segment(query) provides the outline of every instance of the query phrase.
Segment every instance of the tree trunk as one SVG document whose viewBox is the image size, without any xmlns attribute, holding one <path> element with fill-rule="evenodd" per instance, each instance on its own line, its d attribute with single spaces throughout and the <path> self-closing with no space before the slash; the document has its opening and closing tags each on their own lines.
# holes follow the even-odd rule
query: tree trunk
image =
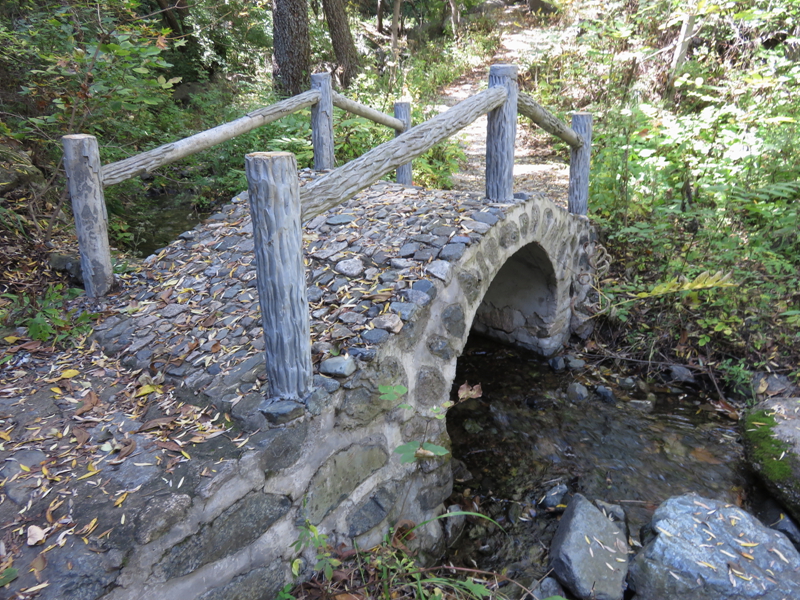
<svg viewBox="0 0 800 600">
<path fill-rule="evenodd" d="M 378 0 L 377 5 L 377 30 L 379 34 L 384 34 L 383 25 L 383 13 L 385 0 Z"/>
<path fill-rule="evenodd" d="M 359 58 L 350 29 L 346 11 L 343 0 L 322 0 L 323 7 L 334 51 L 339 66 L 341 86 L 348 88 L 352 79 L 357 74 L 359 66 Z"/>
<path fill-rule="evenodd" d="M 275 90 L 284 95 L 296 95 L 308 89 L 310 72 L 310 50 L 308 13 L 306 0 L 273 0 L 273 41 L 274 45 L 273 60 L 273 83 Z"/>
<path fill-rule="evenodd" d="M 393 56 L 396 64 L 397 58 L 398 39 L 400 22 L 400 11 L 402 0 L 394 0 L 393 17 L 391 27 L 391 41 Z"/>
<path fill-rule="evenodd" d="M 162 12 L 164 18 L 167 24 L 171 29 L 173 34 L 178 35 L 183 34 L 183 28 L 178 18 L 166 0 L 156 0 Z"/>
<path fill-rule="evenodd" d="M 452 32 L 454 39 L 458 39 L 461 20 L 460 9 L 459 5 L 457 0 L 448 0 L 449 5 L 451 14 L 451 22 Z"/>
</svg>

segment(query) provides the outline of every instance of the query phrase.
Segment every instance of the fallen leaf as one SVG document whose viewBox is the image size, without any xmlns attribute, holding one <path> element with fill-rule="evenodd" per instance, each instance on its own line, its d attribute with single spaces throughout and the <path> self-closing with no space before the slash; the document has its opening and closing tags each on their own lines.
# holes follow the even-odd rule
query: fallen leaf
<svg viewBox="0 0 800 600">
<path fill-rule="evenodd" d="M 181 447 L 177 443 L 170 441 L 156 441 L 155 444 L 160 448 L 176 452 L 182 452 Z"/>
<path fill-rule="evenodd" d="M 7 343 L 12 344 L 18 341 L 23 338 L 21 338 L 16 336 L 8 336 L 2 339 L 7 342 Z"/>
<path fill-rule="evenodd" d="M 700 447 L 701 448 L 694 448 L 689 454 L 698 461 L 709 464 L 722 464 L 722 461 L 717 458 L 710 452 L 704 448 Z"/>
<path fill-rule="evenodd" d="M 143 432 L 151 429 L 160 428 L 163 426 L 167 426 L 175 421 L 177 417 L 173 416 L 171 417 L 164 417 L 150 420 L 140 427 L 137 431 L 137 433 Z"/>
<path fill-rule="evenodd" d="M 213 326 L 217 319 L 216 313 L 207 317 L 201 322 L 201 326 L 205 328 L 209 328 Z"/>
<path fill-rule="evenodd" d="M 34 574 L 37 580 L 37 581 L 41 581 L 40 577 L 40 573 L 47 565 L 47 561 L 43 553 L 41 553 L 31 562 L 30 566 L 30 570 L 34 571 Z"/>
<path fill-rule="evenodd" d="M 475 398 L 480 398 L 482 395 L 482 389 L 480 384 L 473 386 L 471 386 L 466 382 L 460 386 L 458 392 L 458 397 L 460 401 Z"/>
<path fill-rule="evenodd" d="M 75 369 L 68 369 L 64 371 L 61 374 L 60 378 L 63 379 L 69 379 L 74 377 L 80 374 L 80 371 L 79 371 Z"/>
<path fill-rule="evenodd" d="M 110 460 L 110 464 L 119 464 L 125 460 L 136 448 L 136 442 L 133 438 L 129 438 L 124 441 L 122 446 L 115 460 L 111 461 Z"/>
<path fill-rule="evenodd" d="M 114 506 L 117 507 L 121 506 L 124 501 L 127 497 L 129 492 L 125 492 L 114 502 Z"/>
<path fill-rule="evenodd" d="M 74 427 L 72 431 L 73 434 L 76 439 L 78 447 L 82 446 L 88 441 L 90 437 L 88 433 L 82 428 L 78 427 Z"/>
<path fill-rule="evenodd" d="M 30 547 L 38 544 L 44 541 L 46 537 L 45 531 L 41 528 L 32 524 L 28 529 L 27 536 L 27 543 Z"/>
<path fill-rule="evenodd" d="M 52 513 L 57 509 L 63 504 L 63 500 L 53 500 L 46 511 L 46 517 L 47 521 L 51 524 L 55 522 L 55 518 Z"/>
<path fill-rule="evenodd" d="M 100 400 L 96 393 L 90 390 L 84 398 L 83 403 L 75 412 L 75 416 L 79 416 L 83 414 L 92 410 L 100 404 Z"/>
<path fill-rule="evenodd" d="M 151 384 L 146 384 L 139 389 L 135 395 L 137 397 L 145 396 L 151 393 L 159 391 L 159 387 Z"/>
</svg>

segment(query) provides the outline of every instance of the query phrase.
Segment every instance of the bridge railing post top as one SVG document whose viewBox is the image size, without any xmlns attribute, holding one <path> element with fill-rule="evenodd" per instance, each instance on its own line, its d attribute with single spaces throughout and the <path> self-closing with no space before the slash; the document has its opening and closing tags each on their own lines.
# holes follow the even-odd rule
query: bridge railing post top
<svg viewBox="0 0 800 600">
<path fill-rule="evenodd" d="M 516 78 L 518 74 L 518 69 L 517 65 L 511 64 L 501 63 L 499 64 L 495 64 L 490 66 L 490 70 L 489 72 L 490 76 L 505 77 L 509 77 Z"/>
<path fill-rule="evenodd" d="M 330 80 L 331 76 L 331 74 L 327 72 L 322 72 L 318 73 L 311 74 L 311 78 L 312 82 L 316 80 L 317 81 L 321 81 Z"/>
<path fill-rule="evenodd" d="M 254 152 L 246 154 L 245 157 L 247 159 L 273 159 L 285 157 L 294 157 L 294 153 L 283 151 L 278 151 L 274 152 Z"/>
</svg>

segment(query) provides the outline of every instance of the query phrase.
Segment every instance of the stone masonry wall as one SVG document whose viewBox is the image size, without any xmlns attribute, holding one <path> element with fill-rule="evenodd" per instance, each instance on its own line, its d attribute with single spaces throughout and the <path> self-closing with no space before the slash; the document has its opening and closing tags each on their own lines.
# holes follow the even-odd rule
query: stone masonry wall
<svg viewBox="0 0 800 600">
<path fill-rule="evenodd" d="M 432 261 L 427 268 L 433 285 L 426 287 L 430 301 L 417 305 L 400 333 L 390 336 L 370 361 L 355 360 L 357 369 L 347 377 L 329 378 L 316 376 L 317 395 L 308 411 L 260 440 L 257 448 L 225 463 L 216 476 L 198 489 L 195 498 L 174 494 L 150 500 L 162 524 L 131 555 L 107 600 L 131 600 L 144 596 L 210 599 L 236 598 L 271 599 L 288 580 L 298 525 L 307 519 L 329 535 L 333 544 L 354 542 L 364 549 L 380 543 L 389 527 L 402 518 L 419 523 L 442 513 L 453 484 L 448 458 L 403 465 L 393 450 L 405 442 L 422 439 L 427 427 L 427 441 L 449 445 L 444 421 L 433 419 L 430 409 L 448 400 L 457 361 L 477 314 L 476 330 L 551 355 L 570 334 L 571 300 L 577 287 L 585 298 L 592 238 L 585 221 L 554 207 L 542 208 L 535 203 L 521 203 L 507 209 L 504 219 L 487 227 L 480 244 L 471 245 L 458 262 Z M 414 542 L 424 558 L 432 559 L 443 552 L 445 542 L 441 520 L 428 524 Z M 379 385 L 406 385 L 408 410 L 380 398 Z M 548 297 L 528 311 L 524 305 L 526 287 Z M 492 287 L 510 288 L 516 293 L 507 295 L 511 302 L 501 306 L 491 294 Z M 508 272 L 507 265 L 516 266 L 513 256 L 529 263 L 528 271 Z"/>
<path fill-rule="evenodd" d="M 130 317 L 122 310 L 95 335 L 98 341 L 142 369 L 165 368 L 168 379 L 179 385 L 179 398 L 229 414 L 241 430 L 233 440 L 223 436 L 191 448 L 192 460 L 175 457 L 166 472 L 158 469 L 160 451 L 142 423 L 159 415 L 150 411 L 140 420 L 123 417 L 97 434 L 137 440 L 137 457 L 110 467 L 90 486 L 75 493 L 74 520 L 98 519 L 114 526 L 102 539 L 71 537 L 47 555 L 51 564 L 62 564 L 64 576 L 42 590 L 40 599 L 131 600 L 145 597 L 208 600 L 271 600 L 291 578 L 290 564 L 298 556 L 291 546 L 306 520 L 328 535 L 331 542 L 368 548 L 381 542 L 389 527 L 404 518 L 419 524 L 442 513 L 453 486 L 449 457 L 402 464 L 394 450 L 408 441 L 428 441 L 449 447 L 445 421 L 434 419 L 431 410 L 448 400 L 458 359 L 471 328 L 551 355 L 586 318 L 580 310 L 589 290 L 594 234 L 587 221 L 538 198 L 513 204 L 490 205 L 453 224 L 442 249 L 414 248 L 420 260 L 394 259 L 398 269 L 416 264 L 420 274 L 385 316 L 386 329 L 364 328 L 360 338 L 373 341 L 365 348 L 354 345 L 317 365 L 313 395 L 305 405 L 292 402 L 263 404 L 264 353 L 231 350 L 231 360 L 220 367 L 197 352 L 217 352 L 220 338 L 206 334 L 218 317 L 230 331 L 251 318 L 227 311 L 216 298 L 253 304 L 246 266 L 209 257 L 208 264 L 164 282 L 165 291 L 151 290 L 136 297 L 162 299 Z M 186 361 L 163 359 L 153 350 L 161 335 L 172 335 L 174 327 L 195 328 L 208 339 L 199 346 L 179 333 L 177 338 L 191 353 Z M 434 560 L 447 544 L 441 519 L 424 526 L 412 543 L 423 560 Z M 166 292 L 184 293 L 187 280 L 199 281 L 204 268 L 207 278 L 223 272 L 240 273 L 242 283 L 208 282 L 210 292 L 197 293 L 197 307 Z M 203 251 L 213 245 L 234 253 L 249 242 L 246 235 L 204 240 L 203 233 L 193 245 Z M 409 391 L 400 401 L 381 399 L 381 385 L 404 385 Z M 241 203 L 230 208 L 231 219 L 248 227 Z M 341 249 L 344 234 L 330 232 L 330 243 Z M 336 214 L 326 222 L 348 225 L 353 219 Z M 309 295 L 324 299 L 324 292 L 312 281 Z M 201 312 L 206 298 L 216 303 L 211 314 Z M 306 574 L 313 563 L 311 550 L 306 550 Z M 127 490 L 125 505 L 112 502 Z M 426 232 L 416 239 L 438 239 Z M 470 199 L 465 196 L 456 218 Z M 322 256 L 324 245 L 313 251 Z"/>
</svg>

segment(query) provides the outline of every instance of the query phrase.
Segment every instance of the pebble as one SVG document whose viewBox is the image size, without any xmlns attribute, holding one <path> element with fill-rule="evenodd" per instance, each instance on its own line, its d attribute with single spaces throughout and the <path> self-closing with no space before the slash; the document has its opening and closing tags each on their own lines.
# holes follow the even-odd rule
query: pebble
<svg viewBox="0 0 800 600">
<path fill-rule="evenodd" d="M 577 382 L 573 382 L 568 386 L 567 391 L 567 395 L 568 399 L 572 402 L 582 402 L 588 399 L 589 395 L 588 389 L 583 385 Z"/>
<path fill-rule="evenodd" d="M 595 392 L 602 401 L 608 403 L 615 403 L 615 396 L 612 390 L 605 386 L 600 385 L 595 388 Z"/>
</svg>

